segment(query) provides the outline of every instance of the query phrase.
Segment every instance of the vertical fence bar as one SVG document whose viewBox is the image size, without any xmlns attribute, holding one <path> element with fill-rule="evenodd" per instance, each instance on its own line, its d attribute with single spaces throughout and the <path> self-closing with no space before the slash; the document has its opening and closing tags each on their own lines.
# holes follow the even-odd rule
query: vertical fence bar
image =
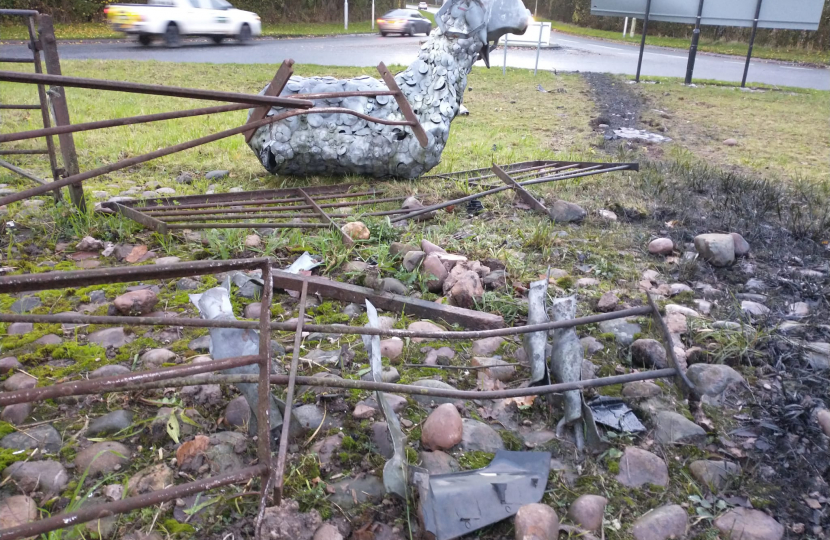
<svg viewBox="0 0 830 540">
<path fill-rule="evenodd" d="M 537 74 L 540 52 L 542 35 L 544 27 L 544 23 L 540 21 L 540 28 L 537 45 L 536 57 L 534 71 L 534 76 L 538 75 Z"/>
<path fill-rule="evenodd" d="M 273 282 L 270 261 L 266 261 L 263 265 L 262 270 L 263 290 L 261 298 L 259 349 L 260 362 L 257 395 L 257 434 L 258 438 L 257 451 L 259 463 L 266 466 L 261 476 L 260 487 L 260 503 L 257 524 L 256 536 L 259 537 L 259 529 L 269 495 L 270 488 L 273 484 L 274 476 L 271 453 L 271 425 L 270 410 L 271 398 L 270 394 L 271 352 L 270 316 L 273 291 Z"/>
<path fill-rule="evenodd" d="M 507 52 L 508 40 L 508 36 L 506 33 L 504 36 L 504 44 L 503 65 L 503 75 L 506 75 L 506 68 Z"/>
<path fill-rule="evenodd" d="M 640 47 L 637 67 L 635 81 L 639 83 L 642 62 L 644 51 L 646 37 L 651 5 L 651 0 L 647 0 L 645 15 L 644 19 L 642 35 Z"/>
<path fill-rule="evenodd" d="M 758 24 L 762 3 L 763 0 L 757 0 L 756 10 L 749 44 L 747 56 L 743 73 L 741 87 L 744 88 L 745 86 L 752 53 L 754 45 L 754 41 L 756 36 Z"/>
<path fill-rule="evenodd" d="M 52 18 L 48 15 L 41 15 L 39 22 L 39 36 L 44 55 L 47 74 L 56 75 L 62 74 Z M 59 139 L 64 168 L 65 177 L 73 176 L 79 173 L 79 168 L 73 135 L 70 133 L 59 135 Z M 57 126 L 71 125 L 64 87 L 60 86 L 52 86 L 49 92 Z M 86 206 L 83 188 L 81 184 L 70 184 L 68 187 L 72 203 L 82 212 L 86 212 Z"/>
</svg>

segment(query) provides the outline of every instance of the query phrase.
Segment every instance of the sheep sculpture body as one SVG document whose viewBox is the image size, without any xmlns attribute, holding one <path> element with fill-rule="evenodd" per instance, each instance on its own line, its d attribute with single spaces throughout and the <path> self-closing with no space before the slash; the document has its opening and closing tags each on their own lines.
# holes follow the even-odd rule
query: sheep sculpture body
<svg viewBox="0 0 830 540">
<path fill-rule="evenodd" d="M 507 33 L 524 33 L 531 15 L 520 0 L 448 0 L 436 15 L 437 26 L 422 46 L 417 59 L 404 71 L 394 77 L 427 134 L 428 144 L 422 148 L 409 127 L 377 124 L 344 113 L 312 114 L 292 117 L 259 128 L 248 143 L 266 170 L 274 174 L 300 175 L 341 175 L 356 174 L 377 177 L 415 178 L 437 165 L 448 140 L 451 122 L 458 113 L 472 66 L 481 57 L 489 64 L 488 55 L 491 44 Z M 299 94 L 378 90 L 388 89 L 382 81 L 366 76 L 345 80 L 328 77 L 305 77 L 292 76 L 280 95 L 288 97 Z M 314 100 L 315 106 L 348 108 L 380 119 L 405 120 L 393 96 L 383 95 L 374 97 L 351 97 Z M 275 107 L 268 112 L 269 116 L 285 112 L 283 108 Z"/>
</svg>

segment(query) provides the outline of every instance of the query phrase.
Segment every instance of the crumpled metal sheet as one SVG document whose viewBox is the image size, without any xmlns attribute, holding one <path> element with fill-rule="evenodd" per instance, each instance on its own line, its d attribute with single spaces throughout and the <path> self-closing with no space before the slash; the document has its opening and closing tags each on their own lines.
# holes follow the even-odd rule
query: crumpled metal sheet
<svg viewBox="0 0 830 540">
<path fill-rule="evenodd" d="M 543 330 L 534 332 L 523 334 L 523 342 L 531 372 L 530 385 L 534 386 L 551 384 L 546 359 L 546 352 L 548 337 L 548 332 Z M 527 324 L 532 325 L 545 323 L 549 321 L 546 305 L 548 282 L 547 275 L 544 279 L 530 283 L 528 295 L 528 313 Z"/>
<path fill-rule="evenodd" d="M 646 431 L 646 427 L 642 424 L 633 411 L 624 403 L 622 399 L 608 396 L 599 396 L 586 403 L 593 415 L 595 422 L 619 431 L 636 433 Z"/>
<path fill-rule="evenodd" d="M 521 506 L 538 502 L 542 499 L 547 483 L 550 466 L 551 454 L 547 452 L 498 451 L 489 465 L 483 469 L 440 475 L 416 474 L 419 489 L 424 528 L 435 536 L 436 540 L 450 540 L 497 522 L 516 514 Z"/>
<path fill-rule="evenodd" d="M 311 270 L 323 264 L 313 259 L 311 255 L 306 251 L 291 264 L 285 271 L 294 274 L 299 274 L 300 271 L 304 271 Z"/>
<path fill-rule="evenodd" d="M 379 391 L 375 393 L 377 401 L 386 420 L 393 447 L 393 455 L 384 466 L 383 479 L 384 486 L 387 492 L 396 494 L 405 499 L 407 498 L 407 464 L 405 452 L 405 438 L 398 418 L 385 398 L 385 393 Z M 382 369 L 380 347 L 380 339 L 378 335 L 371 336 L 363 335 L 363 341 L 369 357 L 372 375 L 374 382 L 382 382 Z M 367 326 L 371 328 L 380 328 L 379 320 L 377 311 L 370 301 L 366 299 L 368 322 Z"/>
<path fill-rule="evenodd" d="M 552 347 L 550 365 L 551 372 L 558 383 L 575 382 L 581 380 L 581 375 L 583 356 L 583 348 L 574 328 L 555 329 L 551 332 L 552 338 Z M 578 389 L 564 392 L 564 407 L 565 411 L 564 420 L 565 424 L 571 424 L 581 418 L 581 393 Z M 553 321 L 574 320 L 576 312 L 576 299 L 574 295 L 569 297 L 555 299 L 552 304 Z"/>
</svg>

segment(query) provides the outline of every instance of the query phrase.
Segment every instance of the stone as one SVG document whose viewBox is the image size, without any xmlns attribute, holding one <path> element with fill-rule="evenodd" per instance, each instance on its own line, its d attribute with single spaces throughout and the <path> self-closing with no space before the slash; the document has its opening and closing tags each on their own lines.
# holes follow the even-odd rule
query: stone
<svg viewBox="0 0 830 540">
<path fill-rule="evenodd" d="M 738 464 L 726 461 L 698 460 L 690 464 L 689 469 L 692 476 L 696 480 L 716 492 L 725 488 L 731 478 L 735 477 L 741 473 L 741 468 Z"/>
<path fill-rule="evenodd" d="M 688 330 L 688 321 L 686 316 L 677 312 L 668 313 L 664 319 L 665 322 L 670 334 L 685 334 Z"/>
<path fill-rule="evenodd" d="M 403 340 L 396 337 L 380 340 L 380 346 L 381 356 L 393 360 L 399 358 L 403 352 L 404 344 Z"/>
<path fill-rule="evenodd" d="M 487 274 L 482 280 L 482 284 L 486 290 L 494 290 L 503 288 L 507 286 L 507 275 L 505 270 L 494 270 Z"/>
<path fill-rule="evenodd" d="M 208 352 L 211 344 L 211 340 L 209 335 L 205 335 L 191 340 L 188 344 L 188 348 L 196 352 Z"/>
<path fill-rule="evenodd" d="M 614 311 L 619 303 L 619 299 L 615 293 L 611 292 L 605 292 L 600 298 L 597 304 L 597 310 L 601 312 L 609 312 Z"/>
<path fill-rule="evenodd" d="M 695 247 L 702 258 L 714 266 L 721 267 L 727 266 L 733 263 L 735 259 L 735 249 L 734 240 L 732 236 L 728 234 L 716 234 L 712 233 L 699 235 L 694 238 Z"/>
<path fill-rule="evenodd" d="M 294 408 L 293 412 L 300 426 L 307 430 L 314 430 L 318 428 L 323 421 L 323 410 L 318 406 L 314 404 L 307 404 Z"/>
<path fill-rule="evenodd" d="M 693 302 L 697 308 L 698 311 L 703 315 L 709 315 L 711 311 L 712 305 L 710 301 L 699 299 L 694 299 Z"/>
<path fill-rule="evenodd" d="M 392 256 L 397 257 L 405 257 L 406 254 L 413 251 L 419 251 L 419 248 L 408 244 L 404 244 L 400 242 L 392 242 L 389 247 L 389 252 Z"/>
<path fill-rule="evenodd" d="M 425 332 L 445 332 L 445 330 L 437 325 L 428 321 L 417 321 L 412 323 L 408 326 L 408 330 L 412 331 Z M 427 337 L 418 337 L 416 338 L 412 338 L 412 341 L 416 343 L 422 342 L 431 340 Z"/>
<path fill-rule="evenodd" d="M 367 226 L 363 222 L 357 221 L 347 223 L 341 227 L 341 231 L 354 240 L 365 240 L 370 238 L 370 232 Z"/>
<path fill-rule="evenodd" d="M 751 278 L 746 283 L 744 286 L 746 291 L 757 293 L 762 293 L 768 289 L 766 283 L 759 279 Z"/>
<path fill-rule="evenodd" d="M 413 394 L 411 398 L 422 407 L 430 407 L 447 403 L 454 403 L 458 400 L 452 398 L 436 397 Z M 442 381 L 433 379 L 424 379 L 413 382 L 412 385 L 430 388 L 445 389 L 455 390 L 456 388 Z"/>
<path fill-rule="evenodd" d="M 35 388 L 38 380 L 29 375 L 21 372 L 13 374 L 3 382 L 3 389 L 7 391 L 14 391 Z"/>
<path fill-rule="evenodd" d="M 256 302 L 249 304 L 245 307 L 243 317 L 249 319 L 259 319 L 261 315 L 261 310 L 262 306 L 261 302 Z"/>
<path fill-rule="evenodd" d="M 350 318 L 358 317 L 363 312 L 363 308 L 358 304 L 354 303 L 350 303 L 343 309 L 342 313 L 346 315 Z"/>
<path fill-rule="evenodd" d="M 747 255 L 750 251 L 750 245 L 740 234 L 732 232 L 734 233 L 730 233 L 733 239 L 735 256 L 740 257 Z"/>
<path fill-rule="evenodd" d="M 122 375 L 130 372 L 130 369 L 124 366 L 113 364 L 111 365 L 103 366 L 89 373 L 89 379 L 94 379 Z"/>
<path fill-rule="evenodd" d="M 537 503 L 523 505 L 519 508 L 514 518 L 515 540 L 558 540 L 559 534 L 559 520 L 555 510 L 546 504 Z"/>
<path fill-rule="evenodd" d="M 428 450 L 448 450 L 461 442 L 463 429 L 461 416 L 453 404 L 444 404 L 435 408 L 427 418 L 422 427 L 421 442 L 423 447 Z"/>
<path fill-rule="evenodd" d="M 585 355 L 591 356 L 597 353 L 602 351 L 605 347 L 600 341 L 595 338 L 591 336 L 588 336 L 580 339 L 580 343 L 582 344 Z"/>
<path fill-rule="evenodd" d="M 370 266 L 368 263 L 361 261 L 348 261 L 344 267 L 344 273 L 362 273 L 366 271 Z"/>
<path fill-rule="evenodd" d="M 422 251 L 408 251 L 404 256 L 402 264 L 403 268 L 408 272 L 412 272 L 421 265 L 424 260 L 426 256 L 426 253 Z"/>
<path fill-rule="evenodd" d="M 387 277 L 380 280 L 380 287 L 382 291 L 387 292 L 394 294 L 401 295 L 406 295 L 408 291 L 407 287 L 400 280 L 391 277 Z"/>
<path fill-rule="evenodd" d="M 489 356 L 495 353 L 505 340 L 501 337 L 497 336 L 496 337 L 486 338 L 473 341 L 472 346 L 472 354 L 475 356 Z"/>
<path fill-rule="evenodd" d="M 499 434 L 490 426 L 482 422 L 472 419 L 465 418 L 462 421 L 463 430 L 462 435 L 462 439 L 458 446 L 462 450 L 466 452 L 475 451 L 481 451 L 490 453 L 494 453 L 500 450 L 504 450 L 504 444 Z"/>
<path fill-rule="evenodd" d="M 103 242 L 90 236 L 86 236 L 74 247 L 79 251 L 98 251 L 103 250 L 105 246 Z"/>
<path fill-rule="evenodd" d="M 262 244 L 262 239 L 259 235 L 255 234 L 250 234 L 252 235 L 247 235 L 244 242 L 244 246 L 247 248 L 259 248 Z"/>
<path fill-rule="evenodd" d="M 662 369 L 668 367 L 667 355 L 664 345 L 659 341 L 652 339 L 638 339 L 631 344 L 631 354 L 632 362 L 639 366 L 647 368 Z"/>
<path fill-rule="evenodd" d="M 230 427 L 247 427 L 251 421 L 252 412 L 248 403 L 244 396 L 239 396 L 229 402 L 224 411 L 224 424 Z"/>
<path fill-rule="evenodd" d="M 573 523 L 582 528 L 591 531 L 599 530 L 602 526 L 605 508 L 608 502 L 606 498 L 598 495 L 589 494 L 585 494 L 578 497 L 570 506 L 567 514 L 569 518 Z"/>
<path fill-rule="evenodd" d="M 774 519 L 762 511 L 740 507 L 735 507 L 719 517 L 714 522 L 714 526 L 727 538 L 733 540 L 781 540 L 784 535 L 784 527 Z"/>
<path fill-rule="evenodd" d="M 697 318 L 701 317 L 699 313 L 693 309 L 683 306 L 675 304 L 669 304 L 665 306 L 666 314 L 678 313 L 683 315 L 687 317 Z"/>
<path fill-rule="evenodd" d="M 583 220 L 587 213 L 583 208 L 578 205 L 561 200 L 557 200 L 550 208 L 549 211 L 551 218 L 558 223 L 563 223 L 578 222 Z"/>
<path fill-rule="evenodd" d="M 598 326 L 601 333 L 610 333 L 614 334 L 616 343 L 624 346 L 628 346 L 632 344 L 634 340 L 634 335 L 639 334 L 642 330 L 641 326 L 626 319 L 615 319 L 607 321 L 601 321 Z"/>
<path fill-rule="evenodd" d="M 804 302 L 797 302 L 788 306 L 789 311 L 788 312 L 787 317 L 793 319 L 800 319 L 809 316 L 810 312 L 810 308 L 808 304 Z"/>
<path fill-rule="evenodd" d="M 132 423 L 133 413 L 126 410 L 116 410 L 97 418 L 90 422 L 85 434 L 86 438 L 95 438 L 115 434 L 129 427 Z"/>
<path fill-rule="evenodd" d="M 162 265 L 173 264 L 181 262 L 181 258 L 174 256 L 167 256 L 165 257 L 161 257 L 154 260 L 154 264 L 158 265 Z"/>
<path fill-rule="evenodd" d="M 0 374 L 5 374 L 22 367 L 22 364 L 18 361 L 16 357 L 7 357 L 0 359 Z"/>
<path fill-rule="evenodd" d="M 182 398 L 186 398 L 193 403 L 204 406 L 211 406 L 219 404 L 222 400 L 222 390 L 220 385 L 215 384 L 209 385 L 199 385 L 185 386 L 180 389 L 179 394 Z"/>
<path fill-rule="evenodd" d="M 69 478 L 65 468 L 60 462 L 49 460 L 41 461 L 20 461 L 11 464 L 2 471 L 2 476 L 4 480 L 10 477 L 12 482 L 24 492 L 29 493 L 40 491 L 51 495 L 60 494 L 68 484 Z"/>
<path fill-rule="evenodd" d="M 740 385 L 746 382 L 739 373 L 729 366 L 720 364 L 695 363 L 688 368 L 686 374 L 701 394 L 714 397 L 722 395 L 729 387 Z"/>
<path fill-rule="evenodd" d="M 63 339 L 58 336 L 54 334 L 47 334 L 38 339 L 34 343 L 38 345 L 57 345 L 63 342 Z"/>
<path fill-rule="evenodd" d="M 439 293 L 443 291 L 443 286 L 449 274 L 449 273 L 439 258 L 434 255 L 427 255 L 424 259 L 421 272 L 427 277 L 427 287 L 432 292 Z"/>
<path fill-rule="evenodd" d="M 27 419 L 32 413 L 35 406 L 31 403 L 21 403 L 9 405 L 3 408 L 2 413 L 0 413 L 0 420 L 4 421 L 16 426 L 24 424 Z"/>
<path fill-rule="evenodd" d="M 25 313 L 30 311 L 42 305 L 41 301 L 38 297 L 34 296 L 24 296 L 18 300 L 13 303 L 10 308 L 12 312 L 19 314 Z"/>
<path fill-rule="evenodd" d="M 385 492 L 383 482 L 375 476 L 367 475 L 359 478 L 348 478 L 329 485 L 333 492 L 329 500 L 345 510 L 350 509 L 365 503 L 380 500 Z"/>
<path fill-rule="evenodd" d="M 38 507 L 36 501 L 25 495 L 16 495 L 0 499 L 0 530 L 4 530 L 10 528 L 26 524 L 36 520 L 38 515 Z"/>
<path fill-rule="evenodd" d="M 636 381 L 624 384 L 623 386 L 622 393 L 622 397 L 640 399 L 655 397 L 662 394 L 662 389 L 658 385 L 651 381 Z"/>
<path fill-rule="evenodd" d="M 113 304 L 117 311 L 124 315 L 140 315 L 152 312 L 159 301 L 156 293 L 150 289 L 143 289 L 134 291 L 128 292 L 115 298 Z"/>
<path fill-rule="evenodd" d="M 601 283 L 598 279 L 587 277 L 585 278 L 581 278 L 576 281 L 576 286 L 579 288 L 585 288 L 597 286 Z"/>
<path fill-rule="evenodd" d="M 661 444 L 703 444 L 706 440 L 706 434 L 705 430 L 684 416 L 675 412 L 667 411 L 660 411 L 655 415 L 653 420 L 655 425 L 654 436 L 655 441 Z"/>
<path fill-rule="evenodd" d="M 324 438 L 315 442 L 311 449 L 312 452 L 317 454 L 318 459 L 323 466 L 326 466 L 333 462 L 334 457 L 340 450 L 344 436 L 343 432 L 335 434 Z"/>
<path fill-rule="evenodd" d="M 381 373 L 381 382 L 388 383 L 394 383 L 400 380 L 400 375 L 397 369 L 393 366 L 382 366 Z M 361 375 L 361 380 L 370 381 L 374 380 L 371 372 L 368 372 L 362 376 Z"/>
<path fill-rule="evenodd" d="M 461 470 L 460 464 L 450 455 L 441 451 L 421 451 L 419 455 L 421 466 L 427 470 L 430 475 L 447 474 L 457 472 Z"/>
<path fill-rule="evenodd" d="M 674 283 L 669 286 L 669 296 L 676 296 L 680 294 L 688 292 L 693 294 L 693 289 L 687 285 L 680 283 Z"/>
<path fill-rule="evenodd" d="M 472 357 L 471 366 L 487 366 L 487 369 L 479 370 L 479 375 L 484 375 L 489 378 L 505 382 L 511 380 L 515 375 L 515 367 L 498 358 L 480 357 Z"/>
<path fill-rule="evenodd" d="M 159 463 L 142 469 L 130 478 L 127 483 L 127 495 L 131 497 L 161 490 L 173 484 L 174 474 L 173 470 L 163 463 Z"/>
<path fill-rule="evenodd" d="M 371 432 L 370 439 L 379 454 L 385 459 L 391 459 L 394 454 L 394 449 L 389 432 L 389 428 L 387 422 L 374 422 L 371 426 Z"/>
<path fill-rule="evenodd" d="M 614 222 L 618 220 L 617 214 L 612 211 L 604 209 L 601 209 L 596 212 L 600 217 L 607 221 Z"/>
<path fill-rule="evenodd" d="M 649 253 L 656 255 L 671 255 L 673 251 L 674 247 L 673 241 L 669 238 L 658 238 L 653 240 L 649 243 L 648 248 Z"/>
<path fill-rule="evenodd" d="M 177 355 L 168 349 L 160 348 L 156 349 L 152 349 L 142 354 L 140 358 L 140 361 L 146 370 L 156 369 L 167 363 L 171 363 L 175 360 Z"/>
<path fill-rule="evenodd" d="M 224 178 L 229 175 L 229 170 L 214 170 L 205 174 L 205 178 L 209 180 L 216 180 Z"/>
<path fill-rule="evenodd" d="M 432 254 L 443 253 L 448 253 L 444 249 L 437 245 L 422 238 L 421 245 L 421 250 L 425 252 L 428 256 Z"/>
<path fill-rule="evenodd" d="M 313 509 L 306 513 L 300 513 L 299 504 L 296 500 L 286 499 L 278 506 L 266 507 L 264 514 L 261 531 L 262 538 L 268 538 L 272 540 L 312 540 L 315 531 L 323 522 L 317 510 Z"/>
<path fill-rule="evenodd" d="M 121 443 L 107 441 L 96 443 L 82 450 L 76 455 L 74 463 L 79 474 L 86 472 L 89 477 L 94 477 L 100 474 L 104 476 L 127 466 L 130 462 L 131 450 Z"/>
<path fill-rule="evenodd" d="M 664 461 L 653 453 L 634 447 L 629 446 L 625 448 L 623 455 L 619 462 L 619 472 L 616 477 L 617 481 L 627 487 L 634 488 L 649 484 L 666 487 L 669 480 L 668 469 Z"/>
<path fill-rule="evenodd" d="M 237 456 L 232 445 L 228 444 L 220 444 L 210 447 L 205 453 L 205 459 L 210 465 L 210 474 L 213 476 L 237 471 L 243 468 L 244 464 L 239 456 Z"/>
<path fill-rule="evenodd" d="M 679 505 L 666 505 L 652 510 L 637 519 L 632 526 L 631 533 L 636 540 L 664 540 L 685 538 L 688 524 L 688 516 L 684 508 Z"/>
<path fill-rule="evenodd" d="M 726 146 L 736 146 L 738 143 L 736 139 L 732 138 L 729 138 L 725 140 L 724 139 L 723 144 Z"/>
<path fill-rule="evenodd" d="M 87 337 L 88 342 L 96 344 L 106 348 L 110 347 L 119 348 L 127 344 L 130 340 L 126 334 L 123 327 L 111 327 L 91 333 Z"/>
<path fill-rule="evenodd" d="M 196 290 L 202 286 L 200 282 L 194 279 L 188 278 L 183 278 L 178 280 L 176 284 L 176 291 L 183 291 Z"/>
<path fill-rule="evenodd" d="M 807 361 L 811 368 L 818 370 L 826 370 L 830 369 L 830 343 L 822 342 L 804 342 L 800 344 L 803 348 L 804 357 Z"/>
<path fill-rule="evenodd" d="M 62 440 L 60 435 L 55 428 L 48 424 L 42 424 L 23 431 L 12 432 L 0 439 L 0 448 L 20 450 L 27 450 L 37 448 L 46 453 L 57 454 L 60 450 L 62 446 Z"/>
<path fill-rule="evenodd" d="M 753 317 L 764 317 L 770 314 L 771 310 L 767 307 L 760 303 L 749 300 L 741 300 L 741 310 L 744 314 L 749 315 Z"/>
<path fill-rule="evenodd" d="M 343 536 L 340 532 L 336 526 L 328 523 L 322 523 L 314 533 L 312 540 L 343 540 Z"/>
<path fill-rule="evenodd" d="M 379 413 L 379 409 L 370 406 L 362 402 L 358 402 L 355 407 L 353 411 L 352 416 L 356 419 L 367 419 L 372 418 L 375 414 Z"/>
<path fill-rule="evenodd" d="M 16 322 L 9 325 L 6 331 L 7 335 L 19 335 L 26 334 L 32 332 L 34 327 L 33 323 L 21 322 Z"/>
</svg>

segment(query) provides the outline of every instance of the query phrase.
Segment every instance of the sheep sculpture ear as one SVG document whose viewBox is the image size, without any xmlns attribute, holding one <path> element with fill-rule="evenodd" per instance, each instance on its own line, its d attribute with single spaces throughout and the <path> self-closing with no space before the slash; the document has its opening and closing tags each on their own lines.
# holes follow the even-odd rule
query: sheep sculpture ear
<svg viewBox="0 0 830 540">
<path fill-rule="evenodd" d="M 443 34 L 449 37 L 464 38 L 474 38 L 483 44 L 479 54 L 489 69 L 489 54 L 490 48 L 487 37 L 488 29 L 487 12 L 482 4 L 477 0 L 470 0 L 468 4 L 466 0 L 447 0 L 436 14 L 435 19 Z M 464 21 L 464 27 L 447 27 L 444 16 L 448 12 L 456 22 Z"/>
</svg>

